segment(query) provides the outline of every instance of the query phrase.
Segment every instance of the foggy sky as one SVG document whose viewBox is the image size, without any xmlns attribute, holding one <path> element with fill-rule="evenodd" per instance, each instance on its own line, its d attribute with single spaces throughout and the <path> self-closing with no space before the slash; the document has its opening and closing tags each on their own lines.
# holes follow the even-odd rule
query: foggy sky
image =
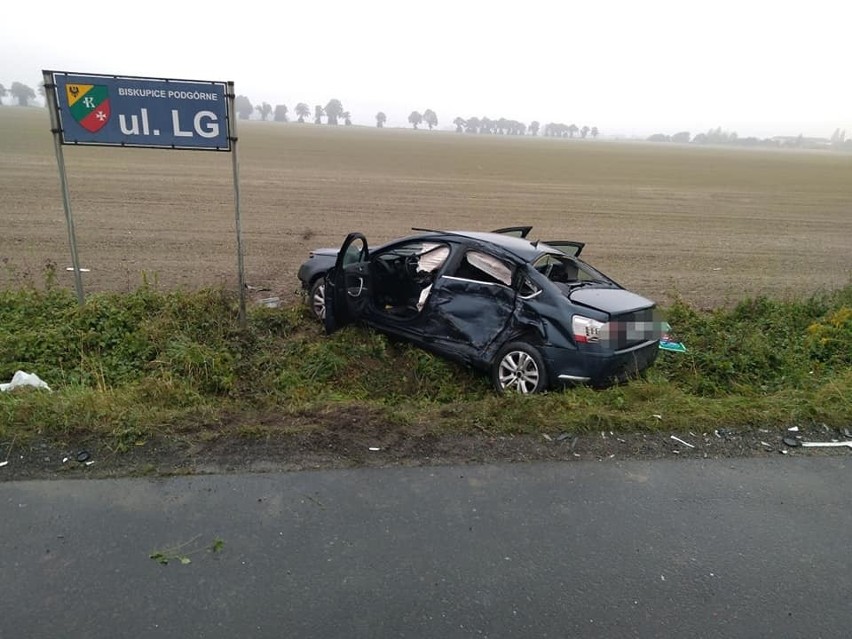
<svg viewBox="0 0 852 639">
<path fill-rule="evenodd" d="M 741 135 L 809 135 L 827 137 L 839 126 L 852 134 L 852 68 L 850 64 L 852 10 L 847 3 L 819 0 L 806 2 L 718 1 L 519 2 L 465 0 L 406 3 L 396 1 L 256 2 L 219 4 L 160 0 L 82 5 L 55 1 L 18 2 L 3 9 L 4 34 L 0 40 L 0 82 L 8 88 L 15 79 L 35 87 L 43 69 L 213 80 L 235 80 L 237 92 L 257 103 L 323 105 L 332 97 L 340 99 L 357 124 L 372 124 L 377 110 L 387 113 L 389 126 L 404 125 L 411 110 L 435 109 L 443 128 L 459 115 L 598 126 L 604 134 L 642 135 L 690 130 L 693 134 L 720 126 Z"/>
</svg>

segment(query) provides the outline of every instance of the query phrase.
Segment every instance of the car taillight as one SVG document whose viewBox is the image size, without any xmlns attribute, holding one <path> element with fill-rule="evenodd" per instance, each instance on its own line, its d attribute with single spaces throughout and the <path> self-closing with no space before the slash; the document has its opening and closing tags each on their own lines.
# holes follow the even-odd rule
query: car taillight
<svg viewBox="0 0 852 639">
<path fill-rule="evenodd" d="M 607 324 L 596 320 L 578 315 L 574 315 L 572 319 L 572 332 L 577 343 L 598 343 L 602 340 L 606 340 L 607 330 Z"/>
</svg>

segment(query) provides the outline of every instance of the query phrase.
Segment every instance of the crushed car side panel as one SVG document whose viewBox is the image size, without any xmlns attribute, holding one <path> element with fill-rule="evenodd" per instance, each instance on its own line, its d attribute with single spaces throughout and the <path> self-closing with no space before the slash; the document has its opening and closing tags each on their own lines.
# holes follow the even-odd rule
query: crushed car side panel
<svg viewBox="0 0 852 639">
<path fill-rule="evenodd" d="M 466 359 L 482 359 L 480 353 L 487 349 L 505 330 L 509 319 L 514 309 L 514 291 L 508 287 L 488 284 L 445 276 L 438 279 L 433 287 L 428 303 L 424 309 L 425 333 L 465 351 Z"/>
</svg>

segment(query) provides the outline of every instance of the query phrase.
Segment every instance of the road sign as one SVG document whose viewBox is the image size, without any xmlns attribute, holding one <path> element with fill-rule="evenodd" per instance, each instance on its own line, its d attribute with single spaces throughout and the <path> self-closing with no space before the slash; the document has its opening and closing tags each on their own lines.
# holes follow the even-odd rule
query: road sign
<svg viewBox="0 0 852 639">
<path fill-rule="evenodd" d="M 234 84 L 229 82 L 164 79 L 141 77 L 74 73 L 42 70 L 59 172 L 78 301 L 83 306 L 84 295 L 62 145 L 86 145 L 227 151 L 231 153 L 233 172 L 239 296 L 239 319 L 241 327 L 246 327 L 245 280 L 242 241 L 236 126 Z"/>
<path fill-rule="evenodd" d="M 149 147 L 161 148 L 230 151 L 232 121 L 230 117 L 228 82 L 163 79 L 126 76 L 115 76 L 51 71 L 62 144 Z"/>
</svg>

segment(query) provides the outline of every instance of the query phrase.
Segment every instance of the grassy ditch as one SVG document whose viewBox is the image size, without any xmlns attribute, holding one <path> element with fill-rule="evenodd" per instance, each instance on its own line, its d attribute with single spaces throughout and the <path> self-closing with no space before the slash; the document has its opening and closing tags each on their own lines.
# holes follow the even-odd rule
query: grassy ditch
<svg viewBox="0 0 852 639">
<path fill-rule="evenodd" d="M 91 295 L 82 309 L 68 290 L 24 288 L 0 291 L 0 380 L 7 381 L 17 369 L 36 373 L 55 390 L 51 393 L 26 389 L 0 395 L 0 441 L 46 438 L 57 442 L 95 440 L 119 453 L 157 438 L 210 441 L 222 436 L 273 437 L 316 431 L 332 420 L 375 420 L 387 428 L 432 435 L 479 432 L 502 434 L 599 430 L 710 430 L 724 426 L 775 428 L 804 423 L 824 423 L 837 427 L 852 424 L 852 284 L 840 290 L 794 301 L 753 299 L 727 310 L 701 311 L 679 302 L 667 310 L 667 317 L 690 350 L 685 354 L 663 353 L 646 379 L 601 391 L 581 387 L 534 397 L 495 396 L 485 377 L 365 329 L 351 327 L 328 338 L 302 307 L 250 309 L 248 330 L 238 330 L 236 298 L 222 291 L 162 292 L 146 286 L 131 293 Z"/>
</svg>

